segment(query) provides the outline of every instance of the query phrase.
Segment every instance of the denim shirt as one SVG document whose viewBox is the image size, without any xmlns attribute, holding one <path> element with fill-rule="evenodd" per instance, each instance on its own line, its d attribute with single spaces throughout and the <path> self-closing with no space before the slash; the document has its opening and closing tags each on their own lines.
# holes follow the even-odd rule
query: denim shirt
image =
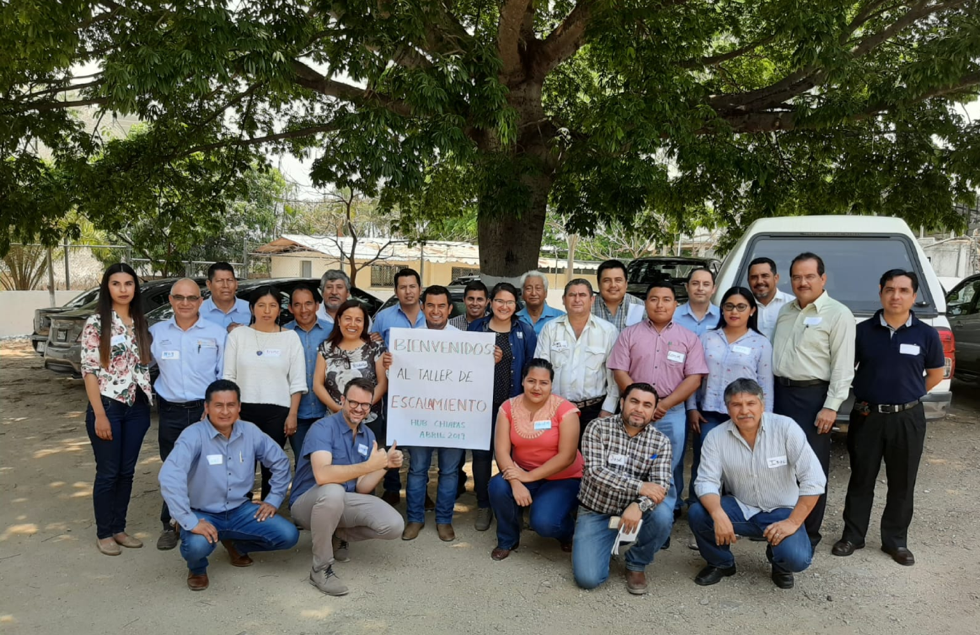
<svg viewBox="0 0 980 635">
<path fill-rule="evenodd" d="M 317 320 L 309 331 L 299 327 L 296 321 L 291 322 L 282 328 L 295 331 L 299 337 L 303 347 L 306 366 L 306 378 L 308 391 L 301 398 L 297 414 L 298 419 L 318 419 L 326 415 L 326 407 L 319 399 L 313 391 L 313 382 L 319 345 L 328 338 L 333 327 L 321 320 Z"/>
<path fill-rule="evenodd" d="M 533 358 L 537 343 L 537 337 L 532 326 L 515 316 L 511 319 L 511 329 L 509 335 L 509 340 L 512 351 L 512 376 L 511 397 L 515 397 L 523 392 L 522 381 L 522 374 L 525 364 Z M 470 323 L 467 331 L 482 332 L 493 332 L 489 327 L 492 316 L 486 316 Z"/>
</svg>

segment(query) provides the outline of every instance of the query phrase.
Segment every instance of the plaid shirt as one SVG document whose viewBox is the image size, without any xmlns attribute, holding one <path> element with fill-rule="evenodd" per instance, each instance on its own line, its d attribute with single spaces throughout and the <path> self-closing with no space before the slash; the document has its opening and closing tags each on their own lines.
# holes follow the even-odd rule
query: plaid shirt
<svg viewBox="0 0 980 635">
<path fill-rule="evenodd" d="M 639 490 L 643 482 L 653 482 L 669 490 L 671 479 L 671 444 L 665 435 L 656 430 L 652 422 L 631 438 L 627 433 L 621 415 L 617 415 L 595 420 L 586 428 L 582 443 L 585 466 L 578 497 L 582 505 L 598 513 L 615 515 L 620 514 L 633 502 L 650 500 L 639 495 Z"/>
<path fill-rule="evenodd" d="M 592 308 L 592 314 L 613 324 L 616 328 L 618 332 L 622 332 L 627 325 L 626 322 L 630 312 L 630 305 L 645 305 L 644 301 L 628 293 L 627 293 L 616 314 L 612 315 L 601 296 L 596 295 Z M 645 306 L 642 314 L 645 316 Z"/>
</svg>

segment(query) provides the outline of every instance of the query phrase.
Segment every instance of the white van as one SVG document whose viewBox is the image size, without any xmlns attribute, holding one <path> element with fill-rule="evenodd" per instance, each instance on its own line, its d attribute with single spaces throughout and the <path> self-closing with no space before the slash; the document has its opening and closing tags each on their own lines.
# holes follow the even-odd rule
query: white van
<svg viewBox="0 0 980 635">
<path fill-rule="evenodd" d="M 725 260 L 718 274 L 714 303 L 718 305 L 724 292 L 733 286 L 748 286 L 748 264 L 757 257 L 767 257 L 776 262 L 780 290 L 792 295 L 789 266 L 793 258 L 802 252 L 813 252 L 824 260 L 827 277 L 826 292 L 849 308 L 859 322 L 870 317 L 880 308 L 878 284 L 881 275 L 887 270 L 898 268 L 917 272 L 920 282 L 917 303 L 913 309 L 917 317 L 938 329 L 943 344 L 945 360 L 945 379 L 923 399 L 927 420 L 944 418 L 951 402 L 950 385 L 954 369 L 955 342 L 946 314 L 945 294 L 939 280 L 914 235 L 903 220 L 889 217 L 853 216 L 799 216 L 761 219 L 751 225 Z M 839 419 L 848 420 L 854 395 L 839 409 Z"/>
</svg>

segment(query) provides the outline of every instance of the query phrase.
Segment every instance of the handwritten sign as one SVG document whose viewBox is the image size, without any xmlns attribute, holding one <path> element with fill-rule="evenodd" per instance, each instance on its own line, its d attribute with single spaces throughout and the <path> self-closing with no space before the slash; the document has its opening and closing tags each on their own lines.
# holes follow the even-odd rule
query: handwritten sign
<svg viewBox="0 0 980 635">
<path fill-rule="evenodd" d="M 495 336 L 491 333 L 480 333 L 459 331 L 394 328 L 390 332 L 390 351 L 392 355 L 392 365 L 389 371 L 387 443 L 398 442 L 399 446 L 443 447 L 488 450 L 491 446 L 492 398 L 493 394 Z"/>
</svg>

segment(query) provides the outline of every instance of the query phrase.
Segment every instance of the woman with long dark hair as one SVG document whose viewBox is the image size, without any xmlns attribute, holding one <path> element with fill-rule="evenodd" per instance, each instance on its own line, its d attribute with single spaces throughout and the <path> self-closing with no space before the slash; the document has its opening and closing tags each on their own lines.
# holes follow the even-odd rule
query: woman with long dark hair
<svg viewBox="0 0 980 635">
<path fill-rule="evenodd" d="M 518 292 L 514 286 L 506 282 L 495 284 L 491 292 L 491 314 L 470 323 L 468 331 L 494 333 L 496 338 L 494 387 L 493 391 L 490 445 L 486 450 L 472 450 L 472 465 L 475 492 L 478 504 L 475 528 L 480 531 L 487 531 L 493 519 L 493 512 L 490 506 L 489 485 L 492 470 L 493 450 L 497 413 L 504 402 L 522 393 L 522 374 L 525 363 L 533 358 L 537 341 L 533 327 L 516 317 Z"/>
<path fill-rule="evenodd" d="M 96 475 L 93 491 L 93 499 L 97 530 L 97 546 L 104 555 L 120 555 L 120 547 L 139 548 L 142 542 L 126 533 L 126 521 L 136 464 L 144 437 L 150 425 L 150 406 L 152 395 L 149 372 L 151 338 L 142 308 L 139 281 L 134 270 L 124 262 L 109 266 L 102 278 L 97 310 L 85 323 L 80 340 L 82 374 L 89 403 L 86 413 L 86 428 L 96 460 Z"/>
<path fill-rule="evenodd" d="M 230 332 L 226 344 L 224 366 L 224 378 L 236 382 L 241 390 L 241 419 L 255 424 L 281 447 L 285 446 L 287 438 L 296 432 L 299 403 L 303 393 L 307 392 L 305 364 L 305 357 L 301 341 L 296 332 L 280 327 L 281 295 L 276 286 L 264 285 L 254 290 L 248 299 L 252 316 L 249 327 L 239 327 Z M 263 501 L 271 490 L 271 471 L 262 465 L 261 471 L 262 477 L 261 491 Z"/>
</svg>

